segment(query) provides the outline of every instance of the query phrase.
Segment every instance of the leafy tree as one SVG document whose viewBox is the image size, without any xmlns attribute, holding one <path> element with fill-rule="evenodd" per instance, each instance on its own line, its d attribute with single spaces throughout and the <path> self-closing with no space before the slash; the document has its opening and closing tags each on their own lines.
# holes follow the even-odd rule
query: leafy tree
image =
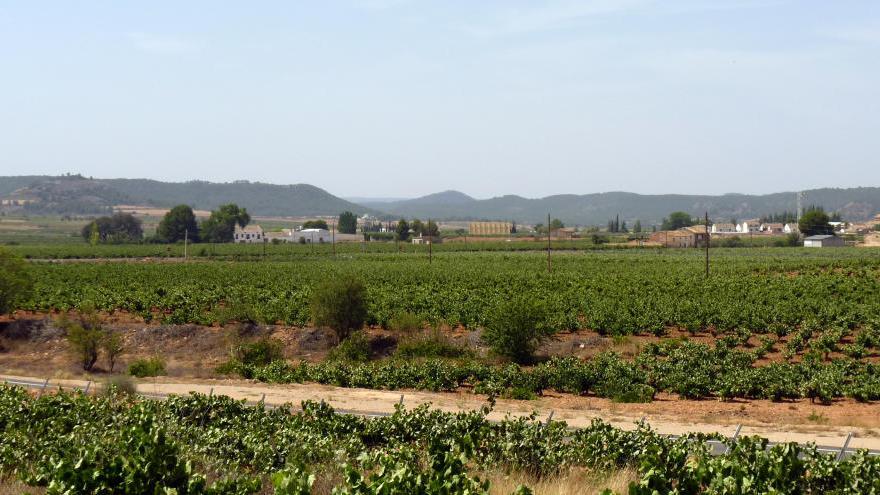
<svg viewBox="0 0 880 495">
<path fill-rule="evenodd" d="M 564 223 L 559 219 L 557 218 L 553 218 L 555 219 L 552 219 L 549 225 L 550 230 L 557 230 L 565 227 Z"/>
<path fill-rule="evenodd" d="M 101 349 L 103 350 L 109 365 L 109 372 L 113 372 L 117 358 L 126 351 L 125 350 L 122 338 L 120 333 L 109 330 L 104 334 L 101 344 Z"/>
<path fill-rule="evenodd" d="M 545 305 L 539 300 L 532 297 L 516 296 L 502 303 L 489 311 L 488 320 L 482 333 L 482 340 L 497 354 L 508 358 L 518 363 L 528 363 L 540 344 L 557 332 L 548 323 L 548 312 Z"/>
<path fill-rule="evenodd" d="M 320 220 L 310 220 L 303 223 L 303 229 L 318 229 L 329 230 L 329 226 L 325 220 L 318 219 Z"/>
<path fill-rule="evenodd" d="M 410 232 L 410 227 L 408 223 L 407 223 L 405 219 L 400 219 L 397 224 L 395 231 L 398 240 L 403 241 L 409 240 Z"/>
<path fill-rule="evenodd" d="M 439 236 L 439 228 L 436 222 L 429 220 L 423 232 L 424 235 L 429 236 L 435 237 Z"/>
<path fill-rule="evenodd" d="M 157 229 L 157 236 L 167 242 L 171 243 L 183 241 L 188 230 L 188 239 L 194 242 L 198 242 L 199 238 L 199 230 L 195 215 L 191 207 L 187 205 L 178 205 L 173 208 L 164 216 Z"/>
<path fill-rule="evenodd" d="M 315 325 L 333 328 L 339 342 L 345 340 L 352 331 L 360 329 L 366 320 L 367 314 L 366 289 L 362 282 L 354 276 L 349 275 L 327 279 L 314 290 L 311 302 L 311 312 Z"/>
<path fill-rule="evenodd" d="M 101 217 L 86 225 L 82 229 L 81 234 L 87 242 L 95 243 L 98 242 L 103 243 L 112 242 L 117 243 L 139 241 L 143 238 L 142 222 L 131 214 L 123 213 L 117 213 L 113 215 Z"/>
<path fill-rule="evenodd" d="M 661 226 L 661 230 L 675 230 L 694 225 L 694 221 L 688 213 L 681 211 L 677 211 L 670 214 L 668 218 L 664 218 Z"/>
<path fill-rule="evenodd" d="M 5 249 L 0 248 L 0 315 L 11 311 L 15 308 L 17 303 L 26 299 L 30 296 L 33 285 L 33 281 L 30 276 L 25 262 Z"/>
<path fill-rule="evenodd" d="M 410 225 L 410 229 L 413 235 L 420 235 L 424 233 L 425 227 L 422 221 L 418 219 L 414 219 Z"/>
<path fill-rule="evenodd" d="M 833 229 L 829 222 L 829 216 L 820 208 L 811 208 L 803 214 L 799 222 L 799 227 L 800 231 L 804 236 L 821 235 L 833 235 Z"/>
<path fill-rule="evenodd" d="M 346 211 L 339 215 L 338 224 L 338 232 L 346 234 L 355 234 L 357 230 L 357 218 L 355 214 L 349 211 Z"/>
<path fill-rule="evenodd" d="M 511 224 L 510 233 L 512 234 L 516 234 L 517 232 L 517 227 L 516 222 L 512 222 Z"/>
<path fill-rule="evenodd" d="M 230 242 L 234 239 L 234 233 L 236 225 L 243 227 L 247 225 L 250 221 L 250 216 L 245 208 L 241 208 L 236 204 L 229 204 L 221 205 L 219 209 L 212 211 L 210 217 L 202 223 L 202 234 L 204 239 L 208 241 L 217 243 Z"/>
<path fill-rule="evenodd" d="M 628 233 L 628 229 L 624 220 L 620 225 L 619 230 L 619 232 L 626 233 Z"/>
<path fill-rule="evenodd" d="M 642 232 L 642 228 L 640 220 L 637 219 L 634 224 L 633 227 L 633 233 L 640 233 Z"/>
</svg>

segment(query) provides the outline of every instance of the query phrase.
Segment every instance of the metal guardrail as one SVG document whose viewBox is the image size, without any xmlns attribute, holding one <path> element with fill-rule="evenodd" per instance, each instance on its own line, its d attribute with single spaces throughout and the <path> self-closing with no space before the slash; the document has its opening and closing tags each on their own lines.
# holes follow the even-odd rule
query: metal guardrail
<svg viewBox="0 0 880 495">
<path fill-rule="evenodd" d="M 833 455 L 837 461 L 845 459 L 861 449 L 854 449 L 849 447 L 854 434 L 849 432 L 842 446 L 816 446 L 817 451 L 824 454 Z M 738 424 L 733 435 L 726 440 L 706 440 L 711 455 L 724 455 L 728 453 L 730 448 L 727 442 L 734 441 L 740 436 L 743 426 Z M 49 384 L 49 378 L 42 382 L 30 380 L 3 379 L 3 382 L 10 385 L 33 389 L 39 389 L 39 396 L 45 391 Z M 336 413 L 370 418 L 385 417 L 393 415 L 393 413 L 378 411 L 359 411 L 334 408 Z M 137 392 L 136 396 L 152 400 L 164 400 L 175 394 Z M 55 384 L 56 389 L 81 390 L 87 394 L 91 388 L 93 381 L 88 381 L 86 386 Z M 254 407 L 262 406 L 268 409 L 273 409 L 281 406 L 265 403 L 265 392 L 258 402 L 245 401 L 246 405 Z M 551 410 L 544 424 L 549 425 L 555 412 Z M 867 450 L 869 455 L 880 455 L 880 450 Z M 768 448 L 781 443 L 782 442 L 768 442 Z M 402 407 L 404 401 L 404 394 L 401 394 L 399 403 Z M 672 440 L 680 435 L 665 435 Z M 213 395 L 213 386 L 210 390 L 209 397 Z M 643 416 L 642 421 L 646 420 Z"/>
</svg>

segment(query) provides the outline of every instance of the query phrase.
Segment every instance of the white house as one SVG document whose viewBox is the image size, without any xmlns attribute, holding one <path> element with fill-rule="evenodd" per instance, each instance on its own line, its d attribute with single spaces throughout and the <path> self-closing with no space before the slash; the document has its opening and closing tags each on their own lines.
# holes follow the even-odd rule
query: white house
<svg viewBox="0 0 880 495">
<path fill-rule="evenodd" d="M 744 221 L 737 225 L 737 232 L 744 233 L 756 233 L 760 232 L 761 225 L 759 221 L 753 220 Z"/>
<path fill-rule="evenodd" d="M 711 229 L 711 233 L 715 234 L 726 233 L 736 233 L 738 228 L 732 223 L 717 223 L 712 225 Z"/>
<path fill-rule="evenodd" d="M 786 223 L 783 228 L 783 232 L 787 234 L 795 233 L 799 233 L 799 227 L 797 223 Z"/>
<path fill-rule="evenodd" d="M 304 229 L 294 232 L 293 235 L 295 242 L 316 243 L 320 243 L 331 242 L 332 240 L 330 231 L 326 229 L 311 228 L 309 229 Z"/>
<path fill-rule="evenodd" d="M 782 234 L 784 231 L 784 225 L 781 223 L 769 223 L 761 225 L 761 231 L 765 233 L 776 234 Z"/>
<path fill-rule="evenodd" d="M 804 238 L 804 247 L 840 247 L 845 245 L 844 239 L 833 235 L 815 235 Z"/>
<path fill-rule="evenodd" d="M 243 227 L 236 225 L 234 233 L 234 243 L 264 243 L 265 235 L 262 228 L 258 225 L 251 225 Z"/>
</svg>

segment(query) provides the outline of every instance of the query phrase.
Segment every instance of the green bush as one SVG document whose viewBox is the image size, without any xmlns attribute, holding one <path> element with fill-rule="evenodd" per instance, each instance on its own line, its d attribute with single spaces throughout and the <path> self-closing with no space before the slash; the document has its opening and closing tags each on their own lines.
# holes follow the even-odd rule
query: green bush
<svg viewBox="0 0 880 495">
<path fill-rule="evenodd" d="M 148 359 L 139 359 L 133 362 L 129 367 L 129 374 L 140 378 L 166 375 L 165 362 L 159 356 Z"/>
<path fill-rule="evenodd" d="M 113 397 L 116 396 L 126 396 L 128 397 L 136 395 L 136 385 L 129 376 L 121 375 L 116 375 L 109 378 L 102 390 L 104 395 Z"/>
<path fill-rule="evenodd" d="M 455 344 L 448 339 L 439 329 L 434 329 L 416 336 L 406 337 L 399 343 L 395 352 L 395 356 L 403 359 L 424 358 L 436 357 L 447 358 L 458 358 L 473 354 L 463 347 Z"/>
<path fill-rule="evenodd" d="M 363 326 L 367 316 L 366 290 L 362 282 L 353 276 L 342 276 L 338 278 L 326 280 L 316 288 L 312 296 L 311 305 L 311 313 L 315 325 L 333 328 L 339 342 L 345 340 L 352 331 L 359 330 Z"/>
<path fill-rule="evenodd" d="M 283 345 L 279 340 L 268 338 L 263 338 L 253 342 L 241 343 L 233 346 L 231 353 L 232 359 L 243 364 L 254 365 L 259 366 L 266 365 L 274 361 L 283 359 Z"/>
<path fill-rule="evenodd" d="M 336 347 L 332 349 L 328 355 L 328 359 L 333 361 L 365 362 L 369 360 L 371 353 L 370 343 L 365 334 L 361 330 L 353 333 Z"/>
<path fill-rule="evenodd" d="M 548 338 L 556 333 L 555 329 L 548 324 L 548 312 L 545 305 L 540 301 L 533 298 L 519 296 L 510 299 L 489 310 L 488 321 L 483 330 L 482 339 L 497 355 L 505 357 L 519 363 L 526 363 L 530 361 L 538 347 Z"/>
<path fill-rule="evenodd" d="M 25 300 L 30 296 L 33 285 L 33 281 L 28 273 L 27 266 L 23 260 L 4 249 L 0 248 L 0 314 L 12 311 L 17 303 Z"/>
<path fill-rule="evenodd" d="M 83 370 L 88 371 L 92 370 L 97 360 L 100 347 L 105 338 L 105 333 L 99 328 L 87 328 L 80 324 L 73 323 L 69 324 L 65 324 L 66 328 L 67 339 Z"/>
<path fill-rule="evenodd" d="M 395 314 L 389 321 L 388 328 L 396 332 L 412 332 L 421 329 L 423 325 L 423 320 L 418 315 L 405 311 Z"/>
</svg>

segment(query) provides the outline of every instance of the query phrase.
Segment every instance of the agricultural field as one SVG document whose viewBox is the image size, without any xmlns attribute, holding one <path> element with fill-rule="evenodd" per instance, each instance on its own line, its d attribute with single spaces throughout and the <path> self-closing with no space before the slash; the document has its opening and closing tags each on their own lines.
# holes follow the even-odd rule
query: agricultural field
<svg viewBox="0 0 880 495">
<path fill-rule="evenodd" d="M 627 432 L 597 420 L 586 428 L 570 429 L 560 421 L 539 422 L 533 417 L 489 422 L 486 417 L 491 405 L 478 412 L 452 414 L 421 407 L 409 411 L 401 407 L 388 417 L 366 418 L 339 414 L 324 403 L 309 402 L 272 409 L 250 407 L 223 396 L 192 395 L 160 401 L 134 400 L 117 389 L 100 397 L 61 393 L 35 397 L 19 389 L 0 387 L 0 432 L 5 440 L 0 448 L 0 470 L 10 490 L 37 487 L 48 493 L 128 493 L 233 494 L 266 493 L 286 494 L 499 493 L 529 494 L 604 493 L 654 494 L 659 493 L 822 493 L 863 494 L 880 492 L 880 459 L 860 451 L 840 461 L 798 444 L 781 444 L 768 448 L 766 441 L 748 436 L 727 443 L 729 451 L 713 457 L 704 441 L 712 436 L 690 435 L 669 440 L 644 425 Z"/>
</svg>

